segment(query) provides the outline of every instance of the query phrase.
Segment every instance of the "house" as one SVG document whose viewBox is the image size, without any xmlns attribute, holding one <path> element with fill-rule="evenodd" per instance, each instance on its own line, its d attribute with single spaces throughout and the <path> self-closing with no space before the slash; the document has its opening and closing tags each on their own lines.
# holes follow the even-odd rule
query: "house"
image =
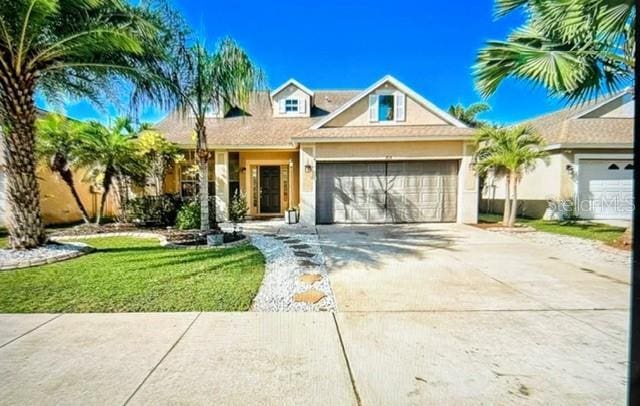
<svg viewBox="0 0 640 406">
<path fill-rule="evenodd" d="M 293 78 L 270 92 L 254 92 L 246 112 L 222 103 L 211 107 L 206 125 L 209 147 L 212 151 L 209 179 L 211 192 L 215 193 L 216 209 L 219 218 L 226 219 L 230 200 L 237 190 L 246 194 L 250 216 L 256 218 L 283 215 L 287 208 L 298 208 L 301 222 L 308 224 L 343 223 L 446 222 L 476 223 L 479 196 L 477 178 L 472 169 L 472 130 L 393 77 L 385 76 L 363 91 L 311 90 Z M 182 147 L 189 158 L 194 156 L 193 119 L 172 113 L 155 127 L 168 139 Z M 167 192 L 188 196 L 196 193 L 198 183 L 189 162 L 174 167 L 165 180 Z"/>
<path fill-rule="evenodd" d="M 544 138 L 549 155 L 546 161 L 539 160 L 533 171 L 524 174 L 518 186 L 519 213 L 539 218 L 544 216 L 545 212 L 553 218 L 572 206 L 558 205 L 560 201 L 571 201 L 575 214 L 584 219 L 631 219 L 633 211 L 633 134 L 634 100 L 631 90 L 621 92 L 585 105 L 568 108 L 522 123 L 531 126 Z M 505 180 L 489 176 L 483 185 L 481 210 L 502 213 L 505 195 Z"/>
</svg>

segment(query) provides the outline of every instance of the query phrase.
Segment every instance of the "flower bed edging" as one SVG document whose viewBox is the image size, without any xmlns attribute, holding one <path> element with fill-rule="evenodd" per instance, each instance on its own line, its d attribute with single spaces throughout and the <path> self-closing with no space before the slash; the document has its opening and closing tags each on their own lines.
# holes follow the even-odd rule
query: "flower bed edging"
<svg viewBox="0 0 640 406">
<path fill-rule="evenodd" d="M 181 249 L 217 249 L 230 248 L 247 244 L 249 243 L 249 239 L 245 236 L 243 239 L 224 244 L 217 246 L 199 245 L 193 246 L 189 246 L 168 241 L 165 236 L 156 233 L 148 232 L 108 232 L 104 233 L 100 233 L 83 235 L 75 235 L 69 236 L 59 235 L 55 236 L 55 239 L 66 240 L 79 240 L 87 238 L 116 237 L 157 238 L 161 246 L 166 248 Z"/>
<path fill-rule="evenodd" d="M 0 265 L 0 270 L 11 270 L 51 264 L 79 257 L 95 251 L 95 248 L 83 243 L 63 243 L 66 245 L 70 245 L 76 247 L 76 250 L 59 255 L 45 258 L 19 261 L 10 262 L 7 264 Z"/>
</svg>

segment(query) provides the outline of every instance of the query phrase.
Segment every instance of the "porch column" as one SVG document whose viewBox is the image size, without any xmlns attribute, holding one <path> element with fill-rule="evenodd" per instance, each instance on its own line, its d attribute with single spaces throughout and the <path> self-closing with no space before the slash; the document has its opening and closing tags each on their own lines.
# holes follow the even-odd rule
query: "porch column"
<svg viewBox="0 0 640 406">
<path fill-rule="evenodd" d="M 470 142 L 463 144 L 463 154 L 459 171 L 458 200 L 457 223 L 474 224 L 478 223 L 478 205 L 479 201 L 478 190 L 479 184 L 477 175 L 472 166 L 475 149 L 474 145 Z"/>
<path fill-rule="evenodd" d="M 228 153 L 228 151 L 215 151 L 215 204 L 217 221 L 222 222 L 228 221 L 229 193 Z"/>
<path fill-rule="evenodd" d="M 315 145 L 300 145 L 299 160 L 300 190 L 299 197 L 300 201 L 299 205 L 300 209 L 300 222 L 309 225 L 316 225 L 316 184 L 315 180 L 316 174 Z"/>
</svg>

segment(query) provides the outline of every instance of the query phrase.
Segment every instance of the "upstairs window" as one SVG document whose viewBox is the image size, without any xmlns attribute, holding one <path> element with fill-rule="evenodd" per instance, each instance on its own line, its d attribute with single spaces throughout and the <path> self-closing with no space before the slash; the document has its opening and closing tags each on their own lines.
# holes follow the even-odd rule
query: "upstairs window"
<svg viewBox="0 0 640 406">
<path fill-rule="evenodd" d="M 386 92 L 382 93 L 369 95 L 369 122 L 397 122 L 405 120 L 405 94 L 398 92 Z"/>
<path fill-rule="evenodd" d="M 286 99 L 285 102 L 285 112 L 288 113 L 298 112 L 299 110 L 299 103 L 298 99 Z"/>
</svg>

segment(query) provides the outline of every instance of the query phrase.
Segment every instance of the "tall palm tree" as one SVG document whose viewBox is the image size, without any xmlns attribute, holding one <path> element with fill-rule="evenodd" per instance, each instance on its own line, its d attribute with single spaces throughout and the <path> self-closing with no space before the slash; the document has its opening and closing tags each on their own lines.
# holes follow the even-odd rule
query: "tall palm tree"
<svg viewBox="0 0 640 406">
<path fill-rule="evenodd" d="M 625 86 L 633 79 L 635 64 L 635 0 L 496 0 L 496 15 L 500 17 L 522 8 L 528 16 L 527 24 L 512 32 L 506 41 L 490 41 L 479 52 L 474 70 L 477 88 L 484 97 L 490 96 L 506 78 L 510 77 L 529 80 L 547 89 L 552 95 L 564 97 L 572 102 L 584 102 L 602 93 L 615 91 Z"/>
<path fill-rule="evenodd" d="M 125 207 L 128 190 L 126 183 L 128 177 L 140 175 L 146 173 L 144 162 L 139 158 L 135 141 L 135 133 L 129 118 L 117 118 L 112 126 L 107 128 L 96 122 L 88 123 L 81 135 L 78 150 L 78 161 L 85 167 L 91 168 L 100 174 L 102 189 L 102 194 L 95 223 L 100 224 L 102 218 L 107 197 L 114 183 L 121 189 L 118 193 L 121 208 Z"/>
<path fill-rule="evenodd" d="M 460 103 L 455 105 L 451 105 L 448 110 L 450 114 L 459 120 L 471 127 L 478 127 L 485 124 L 485 123 L 477 118 L 478 115 L 482 113 L 490 110 L 489 104 L 482 102 L 477 102 L 465 107 Z"/>
<path fill-rule="evenodd" d="M 81 133 L 84 126 L 80 123 L 74 120 L 70 120 L 59 114 L 51 113 L 42 118 L 37 121 L 37 155 L 48 161 L 49 168 L 53 172 L 58 173 L 69 189 L 81 213 L 84 222 L 89 224 L 89 216 L 79 195 L 75 186 L 72 168 L 76 160 L 76 154 Z"/>
<path fill-rule="evenodd" d="M 171 82 L 175 85 L 176 105 L 183 115 L 193 117 L 196 142 L 196 154 L 198 158 L 199 194 L 201 210 L 201 230 L 206 231 L 211 227 L 209 220 L 208 169 L 210 154 L 208 148 L 206 124 L 207 113 L 214 105 L 223 112 L 226 105 L 246 110 L 251 93 L 265 87 L 265 76 L 262 70 L 251 60 L 247 54 L 236 42 L 229 38 L 225 38 L 219 44 L 214 52 L 210 52 L 203 44 L 197 43 L 177 55 L 174 62 L 174 68 L 170 74 Z M 214 228 L 218 228 L 214 214 Z"/>
<path fill-rule="evenodd" d="M 8 219 L 11 247 L 18 249 L 34 248 L 46 240 L 41 218 L 38 185 L 35 173 L 36 161 L 34 153 L 36 112 L 34 97 L 37 90 L 50 100 L 58 101 L 64 96 L 85 97 L 99 104 L 105 97 L 112 96 L 116 99 L 120 89 L 131 89 L 126 83 L 133 84 L 138 91 L 135 101 L 139 102 L 151 95 L 155 95 L 166 85 L 157 74 L 169 56 L 167 49 L 180 30 L 172 25 L 177 20 L 168 8 L 150 1 L 138 6 L 119 0 L 0 0 L 0 123 L 2 128 L 7 178 L 7 201 L 10 207 Z"/>
<path fill-rule="evenodd" d="M 543 142 L 542 138 L 533 132 L 530 127 L 523 126 L 509 128 L 489 127 L 482 127 L 476 134 L 474 139 L 477 149 L 475 155 L 476 164 L 474 169 L 481 175 L 485 175 L 488 171 L 493 171 L 495 175 L 503 175 L 506 180 L 505 198 L 503 218 L 503 225 L 510 227 L 515 225 L 517 210 L 517 185 L 524 172 L 535 168 L 536 160 L 545 158 L 547 154 L 542 150 Z"/>
</svg>

